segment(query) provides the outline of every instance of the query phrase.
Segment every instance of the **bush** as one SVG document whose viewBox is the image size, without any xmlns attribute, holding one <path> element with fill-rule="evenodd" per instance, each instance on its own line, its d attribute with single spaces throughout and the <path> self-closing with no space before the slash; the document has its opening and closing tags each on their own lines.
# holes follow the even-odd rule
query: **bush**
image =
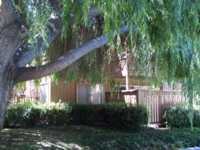
<svg viewBox="0 0 200 150">
<path fill-rule="evenodd" d="M 71 109 L 69 105 L 58 103 L 57 104 L 53 103 L 49 105 L 47 105 L 39 103 L 35 103 L 28 101 L 29 102 L 24 102 L 16 104 L 14 104 L 8 107 L 7 114 L 6 112 L 5 125 L 7 127 L 26 127 L 41 126 L 45 126 L 50 125 L 48 126 L 61 125 L 65 125 L 69 123 L 70 118 L 69 116 Z"/>
<path fill-rule="evenodd" d="M 165 114 L 165 118 L 167 122 L 167 125 L 172 128 L 186 128 L 190 127 L 190 123 L 188 115 L 189 114 L 189 110 L 186 108 L 179 106 L 174 106 L 166 110 Z M 194 112 L 193 123 L 194 127 L 200 127 L 200 112 L 196 110 L 194 110 Z"/>
<path fill-rule="evenodd" d="M 73 105 L 72 113 L 71 114 L 72 120 L 72 124 L 80 125 L 97 126 L 102 126 L 112 128 L 122 129 L 133 128 L 138 128 L 143 125 L 147 124 L 148 116 L 146 108 L 142 107 L 143 106 L 133 107 L 128 107 L 125 105 L 116 105 L 109 104 L 111 105 Z"/>
<path fill-rule="evenodd" d="M 200 111 L 196 111 L 198 110 L 194 111 L 194 116 L 193 121 L 194 127 L 198 127 L 199 129 L 200 125 Z"/>
<path fill-rule="evenodd" d="M 9 106 L 6 116 L 6 120 L 5 125 L 7 127 L 21 127 L 44 126 L 61 126 L 70 124 L 79 125 L 83 125 L 94 126 L 114 128 L 121 129 L 134 128 L 138 128 L 143 125 L 147 123 L 148 117 L 146 108 L 140 106 L 136 107 L 128 107 L 124 104 L 118 104 L 96 105 L 77 105 L 79 104 L 69 105 L 60 103 L 48 105 L 38 103 L 28 102 L 24 102 L 26 103 L 21 103 Z"/>
<path fill-rule="evenodd" d="M 10 127 L 14 127 L 27 126 L 30 124 L 31 120 L 32 117 L 30 117 L 32 106 L 33 108 L 33 103 L 29 102 L 24 102 L 26 103 L 20 103 L 13 105 L 11 105 L 8 109 L 5 120 L 5 125 Z"/>
<path fill-rule="evenodd" d="M 54 108 L 52 109 L 48 109 L 46 113 L 46 120 L 48 121 L 46 121 L 48 125 L 60 126 L 69 124 L 70 122 L 70 112 L 69 110 L 71 109 L 58 109 Z"/>
</svg>

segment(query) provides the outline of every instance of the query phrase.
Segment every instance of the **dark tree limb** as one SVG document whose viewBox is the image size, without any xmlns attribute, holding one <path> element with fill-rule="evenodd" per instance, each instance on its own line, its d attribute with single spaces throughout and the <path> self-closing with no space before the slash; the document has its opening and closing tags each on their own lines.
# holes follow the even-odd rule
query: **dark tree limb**
<svg viewBox="0 0 200 150">
<path fill-rule="evenodd" d="M 18 61 L 16 63 L 16 67 L 23 67 L 27 64 L 29 63 L 35 58 L 41 55 L 49 46 L 59 35 L 61 31 L 61 22 L 60 18 L 56 17 L 58 18 L 50 19 L 47 29 L 48 27 L 48 34 L 47 32 L 48 37 L 47 41 L 44 41 L 42 38 L 38 37 L 37 40 L 36 44 L 32 45 L 26 47 L 26 52 L 25 52 L 17 59 Z"/>
<path fill-rule="evenodd" d="M 24 53 L 18 57 L 16 62 L 15 63 L 17 68 L 21 67 L 25 67 L 25 65 L 29 63 L 35 58 L 39 56 L 48 49 L 49 45 L 60 35 L 62 27 L 62 21 L 60 17 L 53 16 L 57 18 L 50 18 L 49 23 L 47 27 L 48 33 L 47 32 L 48 37 L 47 41 L 42 40 L 42 38 L 38 37 L 36 44 L 29 46 L 27 46 Z M 91 19 L 89 20 L 93 20 L 93 18 L 99 16 L 100 14 L 100 13 L 97 9 L 93 8 L 91 8 L 89 12 L 88 17 Z M 52 1 L 50 0 L 51 4 L 55 11 L 56 12 L 59 14 L 59 9 L 57 8 L 59 3 L 58 1 Z"/>
</svg>

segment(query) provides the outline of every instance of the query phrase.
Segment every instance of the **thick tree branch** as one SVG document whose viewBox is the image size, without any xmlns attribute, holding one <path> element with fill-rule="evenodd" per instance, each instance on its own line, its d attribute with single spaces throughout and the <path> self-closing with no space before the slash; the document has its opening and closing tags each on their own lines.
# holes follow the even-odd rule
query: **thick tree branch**
<svg viewBox="0 0 200 150">
<path fill-rule="evenodd" d="M 60 33 L 61 31 L 61 22 L 60 18 L 56 17 L 57 18 L 51 18 L 49 22 L 48 29 L 48 34 L 47 32 L 48 37 L 47 41 L 44 41 L 42 38 L 38 37 L 37 40 L 36 44 L 29 46 L 27 46 L 26 51 L 26 52 L 21 55 L 17 60 L 16 65 L 18 67 L 23 67 L 27 64 L 31 62 L 32 60 L 38 56 L 40 56 L 49 46 L 49 44 L 53 42 Z"/>
<path fill-rule="evenodd" d="M 39 56 L 44 52 L 45 52 L 51 43 L 60 35 L 62 27 L 61 18 L 57 17 L 55 18 L 54 14 L 53 16 L 52 14 L 53 18 L 50 18 L 49 23 L 47 27 L 48 31 L 47 36 L 48 34 L 48 38 L 46 42 L 42 40 L 43 39 L 39 37 L 36 44 L 26 47 L 26 52 L 24 53 L 19 57 L 17 57 L 17 61 L 16 62 L 15 61 L 16 67 L 20 68 L 21 67 L 25 67 L 25 65 L 29 63 L 35 58 Z M 89 17 L 92 21 L 92 18 L 97 16 L 100 15 L 100 12 L 96 10 L 98 9 L 92 7 L 89 12 Z M 53 1 L 55 2 L 51 2 L 53 6 L 53 7 L 55 10 L 59 2 Z M 54 4 L 55 3 L 57 4 Z"/>
<path fill-rule="evenodd" d="M 82 57 L 86 55 L 92 51 L 103 46 L 108 43 L 108 39 L 107 36 L 100 36 L 84 44 L 78 48 L 73 49 L 69 51 L 65 54 L 57 59 L 54 63 L 52 63 L 37 67 L 21 68 L 18 70 L 16 80 L 19 81 L 24 81 L 41 78 L 41 77 L 49 75 L 55 72 L 61 71 L 62 70 L 69 66 L 78 60 Z M 125 26 L 121 28 L 120 32 L 123 33 L 128 32 L 128 28 Z"/>
</svg>

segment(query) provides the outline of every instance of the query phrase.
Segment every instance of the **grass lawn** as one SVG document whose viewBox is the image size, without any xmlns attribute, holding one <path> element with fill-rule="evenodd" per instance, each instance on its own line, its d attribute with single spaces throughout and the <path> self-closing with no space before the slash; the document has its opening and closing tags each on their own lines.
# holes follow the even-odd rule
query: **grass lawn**
<svg viewBox="0 0 200 150">
<path fill-rule="evenodd" d="M 139 149 L 146 150 L 144 149 L 151 150 L 164 149 L 168 150 L 193 146 L 200 146 L 200 129 L 195 129 L 192 133 L 189 129 L 183 130 L 184 129 L 167 130 L 143 129 L 137 132 L 133 131 L 117 131 L 101 129 L 85 127 L 69 127 L 67 128 L 50 128 L 46 129 L 42 128 L 22 129 L 5 129 L 0 132 L 0 150 L 13 150 L 17 149 L 22 150 L 69 150 L 89 149 L 94 150 L 132 150 Z"/>
</svg>

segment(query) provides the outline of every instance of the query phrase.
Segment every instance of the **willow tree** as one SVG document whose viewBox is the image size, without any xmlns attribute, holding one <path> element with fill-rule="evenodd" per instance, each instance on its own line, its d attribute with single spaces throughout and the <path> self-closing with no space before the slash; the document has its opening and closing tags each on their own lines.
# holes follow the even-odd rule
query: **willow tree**
<svg viewBox="0 0 200 150">
<path fill-rule="evenodd" d="M 116 53 L 121 53 L 126 49 L 132 55 L 136 62 L 134 66 L 140 74 L 152 76 L 159 82 L 172 81 L 182 81 L 186 87 L 189 98 L 190 105 L 192 106 L 194 94 L 198 94 L 198 82 L 200 62 L 199 38 L 200 26 L 199 20 L 200 4 L 197 0 L 178 0 L 174 1 L 162 0 L 0 0 L 0 128 L 3 128 L 4 117 L 10 92 L 15 84 L 19 82 L 40 78 L 62 70 L 77 62 L 81 58 L 87 67 L 93 67 L 92 62 L 98 62 L 97 57 L 90 56 L 88 59 L 87 54 L 106 45 L 103 50 L 103 55 L 97 55 L 102 57 L 103 62 L 95 68 L 100 68 L 96 74 L 101 74 L 105 63 L 110 62 L 107 60 L 112 59 L 113 50 Z M 74 47 L 70 46 L 61 46 L 59 47 L 54 45 L 59 39 L 61 44 L 70 43 L 72 42 Z M 92 33 L 87 39 L 83 38 L 87 33 Z M 77 65 L 76 70 L 83 70 L 81 66 Z M 97 71 L 89 71 L 90 74 Z M 42 63 L 32 63 L 35 62 L 44 62 Z M 38 61 L 44 58 L 46 60 Z"/>
</svg>

